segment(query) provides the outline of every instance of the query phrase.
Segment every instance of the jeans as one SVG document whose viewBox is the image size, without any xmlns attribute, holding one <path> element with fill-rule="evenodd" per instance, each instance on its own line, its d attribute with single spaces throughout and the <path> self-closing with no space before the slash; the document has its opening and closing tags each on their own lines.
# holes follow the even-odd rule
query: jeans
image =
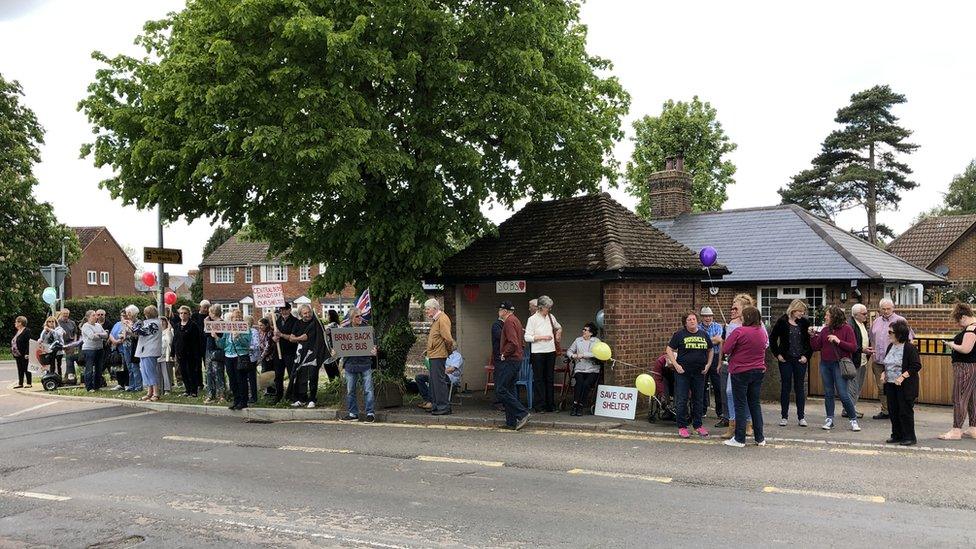
<svg viewBox="0 0 976 549">
<path fill-rule="evenodd" d="M 528 414 L 528 410 L 524 407 L 519 399 L 516 384 L 521 366 L 521 360 L 507 360 L 496 363 L 494 374 L 496 398 L 504 405 L 506 417 L 506 425 L 513 428 L 520 420 Z"/>
<path fill-rule="evenodd" d="M 128 364 L 129 378 L 129 385 L 126 390 L 133 391 L 139 391 L 143 389 L 143 384 L 142 375 L 139 363 L 134 363 L 130 361 Z"/>
<path fill-rule="evenodd" d="M 419 374 L 414 378 L 418 388 L 418 392 L 424 401 L 425 402 L 431 402 L 430 383 L 430 376 L 427 374 Z"/>
<path fill-rule="evenodd" d="M 449 399 L 449 395 L 451 382 L 447 375 L 445 370 L 446 364 L 446 358 L 429 358 L 430 368 L 430 388 L 432 408 L 431 412 L 447 412 L 451 410 Z"/>
<path fill-rule="evenodd" d="M 728 419 L 732 421 L 736 420 L 736 413 L 735 399 L 732 387 L 732 376 L 727 374 L 726 397 L 727 401 Z M 747 406 L 744 412 L 746 412 L 745 421 L 752 421 L 751 412 Z"/>
<path fill-rule="evenodd" d="M 207 385 L 208 395 L 210 399 L 223 398 L 225 389 L 224 380 L 225 372 L 224 374 L 225 367 L 224 363 L 213 360 L 215 351 L 208 351 L 206 355 L 207 379 Z"/>
<path fill-rule="evenodd" d="M 845 411 L 852 420 L 856 419 L 856 412 L 848 388 L 848 381 L 843 378 L 838 361 L 824 361 L 822 360 L 820 364 L 820 370 L 822 382 L 824 387 L 825 409 L 826 417 L 830 419 L 834 418 L 835 395 L 840 397 Z"/>
<path fill-rule="evenodd" d="M 707 386 L 710 382 L 711 388 L 711 392 L 714 398 L 715 405 L 714 408 L 717 416 L 722 416 L 724 409 L 722 400 L 725 392 L 721 383 L 721 376 L 718 371 L 718 353 L 713 354 L 713 362 L 707 374 L 705 375 L 706 387 L 703 391 L 703 415 L 707 414 L 709 406 L 710 395 Z"/>
<path fill-rule="evenodd" d="M 806 377 L 807 367 L 807 363 L 802 363 L 796 358 L 788 357 L 786 361 L 779 363 L 779 369 L 781 377 L 781 390 L 780 394 L 781 412 L 781 417 L 787 420 L 789 407 L 791 390 L 795 395 L 796 405 L 798 419 L 804 419 L 805 405 L 805 387 L 804 382 Z"/>
<path fill-rule="evenodd" d="M 100 359 L 99 355 L 103 352 L 99 349 L 93 350 L 83 350 L 84 362 L 84 372 L 83 377 L 86 390 L 98 390 L 97 372 Z"/>
<path fill-rule="evenodd" d="M 542 409 L 550 412 L 555 410 L 554 385 L 554 369 L 556 357 L 556 352 L 550 352 L 548 353 L 533 353 L 530 357 L 533 373 L 533 401 L 535 409 Z"/>
<path fill-rule="evenodd" d="M 688 428 L 688 411 L 687 407 L 689 395 L 691 389 L 692 425 L 696 429 L 702 426 L 702 408 L 705 378 L 702 371 L 685 368 L 685 373 L 676 373 L 676 385 L 675 392 L 677 422 L 678 428 Z"/>
<path fill-rule="evenodd" d="M 891 438 L 900 441 L 917 441 L 914 423 L 914 396 L 909 394 L 904 387 L 885 382 L 884 387 L 884 392 L 887 400 L 892 430 Z"/>
<path fill-rule="evenodd" d="M 738 417 L 744 416 L 748 407 L 752 419 L 755 441 L 760 442 L 764 441 L 763 426 L 763 420 L 760 399 L 761 388 L 765 372 L 757 369 L 731 375 L 736 413 Z M 735 441 L 744 443 L 747 426 L 745 422 L 737 422 L 735 430 Z"/>
<path fill-rule="evenodd" d="M 363 372 L 346 372 L 347 396 L 347 402 L 348 414 L 351 416 L 359 416 L 359 411 L 356 392 L 357 383 L 360 378 L 362 379 L 365 402 L 365 410 L 367 415 L 373 415 L 375 411 L 374 408 L 375 401 L 372 377 L 372 370 L 369 369 Z"/>
</svg>

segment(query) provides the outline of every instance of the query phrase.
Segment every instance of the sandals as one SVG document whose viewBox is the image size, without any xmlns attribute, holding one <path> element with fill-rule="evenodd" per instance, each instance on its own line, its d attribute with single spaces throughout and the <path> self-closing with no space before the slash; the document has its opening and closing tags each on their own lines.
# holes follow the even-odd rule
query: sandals
<svg viewBox="0 0 976 549">
<path fill-rule="evenodd" d="M 960 440 L 962 437 L 962 430 L 954 428 L 948 431 L 948 432 L 938 435 L 937 439 L 944 440 Z"/>
<path fill-rule="evenodd" d="M 147 395 L 142 397 L 138 400 L 143 401 L 149 401 L 151 397 Z"/>
<path fill-rule="evenodd" d="M 963 437 L 967 437 L 971 438 L 976 439 L 976 427 L 970 427 L 970 428 L 963 432 Z"/>
<path fill-rule="evenodd" d="M 159 397 L 154 395 L 155 396 L 150 397 L 149 400 L 151 402 L 155 402 L 159 401 Z"/>
</svg>

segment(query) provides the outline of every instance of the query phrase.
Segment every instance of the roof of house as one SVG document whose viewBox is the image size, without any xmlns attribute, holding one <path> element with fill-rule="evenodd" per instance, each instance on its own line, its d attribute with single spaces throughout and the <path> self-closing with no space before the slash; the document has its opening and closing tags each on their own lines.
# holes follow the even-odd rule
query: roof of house
<svg viewBox="0 0 976 549">
<path fill-rule="evenodd" d="M 962 215 L 936 216 L 923 219 L 903 233 L 889 244 L 887 248 L 890 252 L 917 266 L 924 268 L 932 268 L 937 267 L 933 264 L 951 246 L 976 225 L 976 214 Z"/>
<path fill-rule="evenodd" d="M 722 279 L 722 283 L 741 282 L 872 280 L 913 283 L 941 283 L 944 278 L 913 265 L 867 242 L 795 205 L 779 205 L 766 207 L 683 214 L 674 219 L 652 221 L 653 225 L 692 249 L 710 245 L 717 249 L 719 259 L 733 271 Z"/>
<path fill-rule="evenodd" d="M 82 251 L 88 247 L 102 231 L 106 231 L 106 227 L 102 226 L 91 226 L 87 227 L 72 227 L 78 238 L 80 245 Z"/>
<path fill-rule="evenodd" d="M 259 241 L 248 241 L 234 235 L 202 260 L 201 266 L 220 266 L 257 264 L 269 262 L 272 258 L 268 257 L 269 243 Z"/>
<path fill-rule="evenodd" d="M 531 202 L 498 226 L 497 235 L 483 236 L 445 261 L 439 275 L 427 277 L 427 282 L 453 281 L 457 282 L 507 279 L 615 277 L 656 277 L 661 275 L 700 278 L 705 275 L 697 254 L 648 224 L 627 208 L 603 193 L 556 200 Z M 711 270 L 719 276 L 728 271 L 720 265 Z"/>
</svg>

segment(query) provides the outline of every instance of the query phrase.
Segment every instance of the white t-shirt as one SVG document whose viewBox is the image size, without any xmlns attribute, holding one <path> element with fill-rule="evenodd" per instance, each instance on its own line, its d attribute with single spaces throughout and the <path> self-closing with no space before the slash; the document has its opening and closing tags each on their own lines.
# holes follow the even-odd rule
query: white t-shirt
<svg viewBox="0 0 976 549">
<path fill-rule="evenodd" d="M 561 326 L 556 319 L 551 313 L 547 316 L 543 316 L 539 311 L 528 319 L 525 329 L 525 341 L 532 344 L 532 353 L 536 354 L 541 353 L 556 352 L 555 340 L 543 341 L 535 341 L 535 337 L 540 336 L 555 336 L 553 328 L 560 330 Z"/>
</svg>

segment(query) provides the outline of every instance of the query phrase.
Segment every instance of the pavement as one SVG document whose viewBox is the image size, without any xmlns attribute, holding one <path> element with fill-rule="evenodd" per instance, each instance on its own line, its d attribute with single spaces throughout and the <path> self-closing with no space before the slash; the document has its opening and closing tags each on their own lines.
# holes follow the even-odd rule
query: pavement
<svg viewBox="0 0 976 549">
<path fill-rule="evenodd" d="M 948 444 L 923 436 L 923 444 L 907 449 L 880 444 L 885 422 L 866 420 L 862 433 L 771 426 L 766 447 L 729 448 L 716 438 L 680 440 L 671 429 L 635 421 L 585 430 L 548 426 L 567 420 L 591 424 L 607 420 L 548 413 L 521 432 L 503 431 L 492 426 L 446 422 L 485 414 L 465 405 L 445 419 L 403 409 L 381 424 L 349 423 L 313 418 L 269 423 L 244 421 L 240 418 L 130 408 L 111 403 L 42 399 L 7 389 L 12 371 L 0 363 L 0 547 L 605 547 L 609 545 L 699 547 L 707 544 L 765 546 L 885 546 L 970 547 L 976 544 L 976 483 L 968 472 L 976 457 L 976 440 Z M 950 410 L 936 407 L 919 413 L 932 435 L 945 426 Z M 818 420 L 815 404 L 809 405 L 809 420 Z"/>
</svg>

